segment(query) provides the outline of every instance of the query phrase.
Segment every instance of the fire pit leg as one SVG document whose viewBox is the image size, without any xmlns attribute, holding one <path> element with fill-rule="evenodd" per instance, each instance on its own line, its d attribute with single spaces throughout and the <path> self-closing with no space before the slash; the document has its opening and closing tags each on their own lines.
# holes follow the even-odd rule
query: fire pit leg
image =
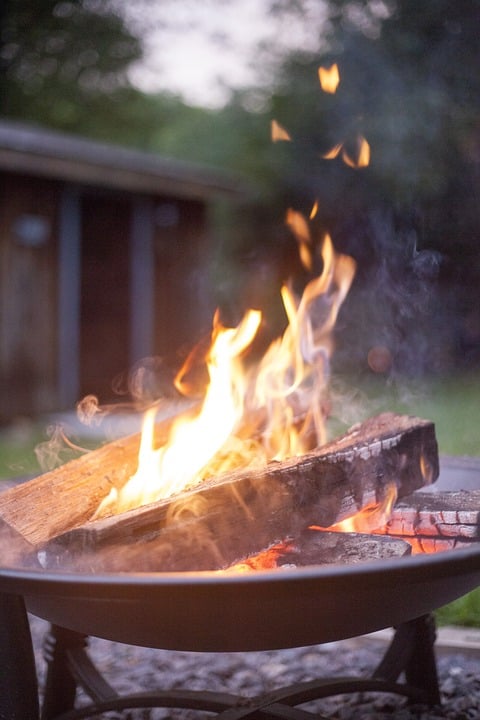
<svg viewBox="0 0 480 720">
<path fill-rule="evenodd" d="M 73 646 L 85 647 L 86 641 L 85 636 L 58 626 L 51 625 L 49 631 L 45 637 L 43 646 L 44 656 L 47 666 L 44 700 L 42 709 L 41 720 L 49 720 L 66 711 L 73 709 L 75 700 L 77 684 L 70 670 L 68 659 L 68 651 Z"/>
<path fill-rule="evenodd" d="M 404 672 L 407 684 L 423 692 L 427 703 L 431 705 L 440 705 L 440 696 L 434 646 L 436 635 L 435 621 L 433 615 L 429 614 L 401 624 L 396 630 L 393 640 L 382 660 L 374 672 L 373 677 L 393 682 Z"/>
<path fill-rule="evenodd" d="M 106 681 L 89 658 L 86 649 L 88 642 L 88 636 L 52 624 L 44 642 L 44 655 L 48 666 L 43 707 L 41 716 L 41 720 L 52 720 L 60 714 L 74 709 L 76 691 L 79 686 L 96 702 L 117 699 L 117 693 Z"/>
<path fill-rule="evenodd" d="M 38 685 L 30 629 L 23 598 L 20 596 L 0 593 L 0 717 L 9 720 L 24 720 L 28 718 L 34 720 L 39 719 Z"/>
<path fill-rule="evenodd" d="M 77 720 L 111 710 L 154 707 L 180 707 L 219 713 L 219 717 L 230 720 L 258 717 L 298 720 L 311 717 L 310 713 L 294 707 L 310 701 L 334 695 L 358 692 L 385 692 L 402 694 L 412 702 L 433 705 L 441 704 L 434 651 L 435 627 L 433 616 L 426 615 L 400 625 L 380 664 L 369 678 L 351 678 L 323 679 L 299 683 L 253 698 L 206 691 L 170 690 L 119 696 L 105 680 L 88 656 L 86 650 L 87 636 L 60 627 L 52 626 L 46 641 L 46 656 L 48 668 L 44 703 L 41 720 L 70 719 Z M 91 705 L 74 710 L 76 687 L 81 685 L 94 701 Z M 8 720 L 24 720 L 24 715 L 8 715 Z M 406 682 L 396 682 L 403 672 Z"/>
</svg>

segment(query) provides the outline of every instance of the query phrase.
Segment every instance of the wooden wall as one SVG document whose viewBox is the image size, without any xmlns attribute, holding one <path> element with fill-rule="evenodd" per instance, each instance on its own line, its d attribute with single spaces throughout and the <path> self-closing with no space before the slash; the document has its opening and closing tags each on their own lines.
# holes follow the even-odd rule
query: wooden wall
<svg viewBox="0 0 480 720">
<path fill-rule="evenodd" d="M 126 377 L 133 364 L 146 356 L 161 356 L 174 365 L 210 327 L 213 312 L 208 285 L 208 255 L 207 210 L 205 202 L 165 196 L 149 196 L 88 186 L 80 186 L 4 172 L 0 177 L 0 423 L 22 415 L 32 416 L 73 407 L 86 394 L 97 394 L 101 403 L 122 399 L 115 396 L 114 386 L 118 376 Z"/>
<path fill-rule="evenodd" d="M 53 409 L 56 399 L 56 270 L 57 219 L 59 184 L 54 181 L 37 179 L 20 175 L 0 173 L 0 420 L 23 414 L 29 414 Z"/>
<path fill-rule="evenodd" d="M 79 395 L 83 396 L 92 393 L 105 400 L 114 400 L 114 386 L 116 378 L 127 371 L 130 361 L 129 343 L 131 315 L 130 308 L 131 299 L 130 286 L 130 250 L 131 198 L 117 193 L 85 193 L 81 197 L 80 209 L 81 217 L 81 243 L 80 322 Z"/>
</svg>

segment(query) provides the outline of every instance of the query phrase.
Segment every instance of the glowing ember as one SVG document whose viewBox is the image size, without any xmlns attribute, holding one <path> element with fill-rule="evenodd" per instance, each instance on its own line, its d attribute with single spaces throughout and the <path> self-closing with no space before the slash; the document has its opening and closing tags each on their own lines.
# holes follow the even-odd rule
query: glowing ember
<svg viewBox="0 0 480 720">
<path fill-rule="evenodd" d="M 318 73 L 320 84 L 322 90 L 327 93 L 334 94 L 336 91 L 340 81 L 340 76 L 338 67 L 336 63 L 327 68 L 323 67 L 319 67 Z"/>
<path fill-rule="evenodd" d="M 366 533 L 370 533 L 375 530 L 384 526 L 388 520 L 391 514 L 392 508 L 396 501 L 397 497 L 397 485 L 394 483 L 389 483 L 386 487 L 385 496 L 381 502 L 373 502 L 367 505 L 360 511 L 354 515 L 329 527 L 328 531 Z M 324 529 L 320 528 L 312 527 L 311 529 Z"/>
<path fill-rule="evenodd" d="M 367 167 L 370 162 L 370 146 L 364 137 L 360 136 L 356 137 L 355 150 L 355 154 L 346 151 L 345 147 L 343 148 L 342 155 L 343 161 L 349 166 L 356 169 Z"/>
<path fill-rule="evenodd" d="M 331 150 L 326 153 L 322 155 L 322 158 L 327 160 L 334 159 L 337 157 L 342 149 L 342 143 L 339 143 L 334 146 Z"/>
<path fill-rule="evenodd" d="M 337 144 L 326 153 L 321 156 L 323 159 L 330 160 L 337 158 L 341 154 L 342 161 L 353 169 L 358 169 L 367 167 L 370 162 L 370 145 L 364 137 L 359 135 L 355 140 L 353 146 L 353 150 L 347 150 L 344 143 Z"/>
<path fill-rule="evenodd" d="M 286 553 L 294 548 L 293 542 L 285 541 L 276 544 L 253 556 L 247 558 L 230 566 L 225 570 L 219 571 L 228 573 L 233 572 L 247 573 L 247 572 L 270 569 L 278 567 L 278 560 Z"/>
<path fill-rule="evenodd" d="M 291 135 L 275 120 L 271 120 L 271 138 L 273 142 L 284 141 L 291 141 Z"/>
</svg>

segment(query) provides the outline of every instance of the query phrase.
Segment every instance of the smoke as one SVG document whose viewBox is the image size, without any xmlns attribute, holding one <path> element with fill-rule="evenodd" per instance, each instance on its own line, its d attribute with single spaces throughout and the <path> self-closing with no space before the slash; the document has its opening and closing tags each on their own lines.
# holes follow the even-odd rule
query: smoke
<svg viewBox="0 0 480 720">
<path fill-rule="evenodd" d="M 90 394 L 82 398 L 76 405 L 76 418 L 70 417 L 65 421 L 53 423 L 46 429 L 47 440 L 38 444 L 34 450 L 36 458 L 42 472 L 48 472 L 83 453 L 89 452 L 96 445 L 140 430 L 143 414 L 148 407 L 157 404 L 159 417 L 163 418 L 171 416 L 185 409 L 186 403 L 181 403 L 172 383 L 173 372 L 166 372 L 164 363 L 158 357 L 149 357 L 136 364 L 129 374 L 127 381 L 128 389 L 121 394 L 129 394 L 129 400 L 117 403 L 101 404 L 97 396 Z M 79 444 L 71 438 L 81 437 Z M 87 449 L 84 444 L 91 445 Z"/>
<path fill-rule="evenodd" d="M 336 367 L 351 372 L 378 373 L 391 380 L 407 377 L 419 377 L 440 371 L 445 344 L 445 308 L 442 303 L 440 282 L 444 259 L 439 252 L 425 248 L 419 249 L 421 240 L 413 218 L 407 215 L 399 220 L 391 209 L 377 208 L 358 218 L 356 227 L 351 224 L 340 229 L 341 245 L 345 244 L 348 252 L 357 259 L 358 273 L 345 304 L 337 332 Z"/>
<path fill-rule="evenodd" d="M 48 426 L 47 430 L 48 440 L 38 444 L 34 450 L 37 460 L 42 471 L 46 472 L 50 471 L 76 456 L 80 454 L 89 452 L 89 450 L 73 443 L 68 437 L 63 426 L 59 424 Z"/>
<path fill-rule="evenodd" d="M 80 421 L 81 422 L 86 425 L 99 425 L 102 419 L 105 415 L 105 411 L 100 408 L 98 398 L 93 395 L 87 395 L 77 403 L 77 416 Z"/>
</svg>

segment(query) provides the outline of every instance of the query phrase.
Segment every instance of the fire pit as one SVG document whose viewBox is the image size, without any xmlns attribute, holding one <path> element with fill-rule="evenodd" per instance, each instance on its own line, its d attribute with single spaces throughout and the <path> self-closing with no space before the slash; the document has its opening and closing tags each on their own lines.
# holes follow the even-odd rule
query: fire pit
<svg viewBox="0 0 480 720">
<path fill-rule="evenodd" d="M 433 649 L 434 635 L 428 615 L 434 609 L 468 592 L 480 583 L 480 544 L 467 538 L 465 548 L 412 557 L 408 542 L 380 534 L 393 503 L 432 483 L 438 477 L 438 451 L 433 422 L 387 412 L 357 424 L 329 443 L 326 428 L 331 409 L 327 388 L 333 324 L 356 271 L 353 258 L 336 253 L 327 234 L 317 250 L 304 217 L 291 210 L 286 219 L 298 241 L 302 262 L 310 277 L 300 299 L 289 284 L 281 290 L 288 323 L 283 336 L 271 344 L 259 362 L 247 356 L 263 320 L 259 310 L 248 310 L 236 328 L 225 327 L 215 313 L 209 349 L 195 349 L 175 378 L 175 389 L 191 401 L 178 417 L 157 424 L 158 403 L 147 411 L 142 435 L 108 443 L 5 493 L 0 506 L 0 534 L 3 549 L 0 589 L 3 593 L 3 717 L 37 717 L 37 692 L 25 608 L 53 624 L 47 647 L 49 667 L 42 720 L 72 720 L 107 710 L 158 704 L 224 712 L 224 718 L 257 717 L 305 718 L 305 712 L 291 707 L 326 694 L 371 689 L 403 694 L 414 700 L 435 704 L 439 698 Z M 310 682 L 250 700 L 213 693 L 159 693 L 156 697 L 118 698 L 89 661 L 84 645 L 88 635 L 141 646 L 202 652 L 249 651 L 305 646 L 356 636 L 390 626 L 400 626 L 393 642 L 372 678 Z M 299 561 L 243 574 L 238 565 L 280 546 L 293 552 Z M 461 486 L 459 461 L 443 464 L 441 483 L 453 490 Z M 76 684 L 80 683 L 95 701 L 89 710 L 72 710 Z M 347 538 L 342 524 L 367 513 L 368 529 Z M 476 463 L 461 468 L 478 486 L 480 469 Z M 330 542 L 336 543 L 348 557 L 329 559 Z M 379 552 L 355 554 L 357 544 Z M 479 523 L 474 511 L 471 525 L 477 539 Z M 404 671 L 407 683 L 395 682 Z M 322 271 L 315 274 L 320 255 Z M 351 549 L 356 562 L 348 562 Z"/>
<path fill-rule="evenodd" d="M 29 671 L 28 638 L 21 638 L 21 630 L 25 629 L 21 598 L 30 612 L 74 633 L 69 636 L 78 652 L 78 633 L 149 647 L 198 651 L 249 651 L 309 645 L 347 638 L 391 626 L 401 626 L 389 652 L 379 667 L 377 678 L 329 684 L 331 693 L 370 688 L 404 693 L 417 700 L 434 703 L 438 698 L 432 649 L 433 639 L 422 617 L 480 585 L 480 544 L 476 542 L 467 547 L 433 554 L 376 561 L 353 566 L 314 567 L 265 571 L 242 575 L 212 573 L 144 573 L 92 575 L 59 573 L 3 568 L 0 575 L 0 586 L 3 593 L 3 654 L 7 669 L 4 682 L 22 686 L 21 698 L 4 700 L 7 704 L 33 702 L 37 687 L 31 688 L 33 673 Z M 439 489 L 472 489 L 480 486 L 480 464 L 477 460 L 443 459 L 438 484 Z M 281 692 L 260 715 L 278 717 L 280 700 L 282 717 L 304 717 L 306 713 L 286 707 L 326 694 L 324 679 L 309 686 Z M 253 713 L 254 702 L 247 709 L 241 699 L 230 700 L 221 707 L 203 694 L 194 701 L 188 694 L 182 697 L 177 696 L 179 706 L 218 710 L 240 705 L 231 717 L 243 717 Z M 417 667 L 417 688 L 395 683 L 397 677 L 420 651 L 423 655 L 424 669 Z M 163 692 L 157 699 L 159 707 L 172 705 Z M 92 697 L 106 702 L 105 694 L 91 690 Z M 87 714 L 66 714 L 64 719 L 86 717 Z M 4 717 L 35 717 L 28 714 L 8 714 Z"/>
</svg>

